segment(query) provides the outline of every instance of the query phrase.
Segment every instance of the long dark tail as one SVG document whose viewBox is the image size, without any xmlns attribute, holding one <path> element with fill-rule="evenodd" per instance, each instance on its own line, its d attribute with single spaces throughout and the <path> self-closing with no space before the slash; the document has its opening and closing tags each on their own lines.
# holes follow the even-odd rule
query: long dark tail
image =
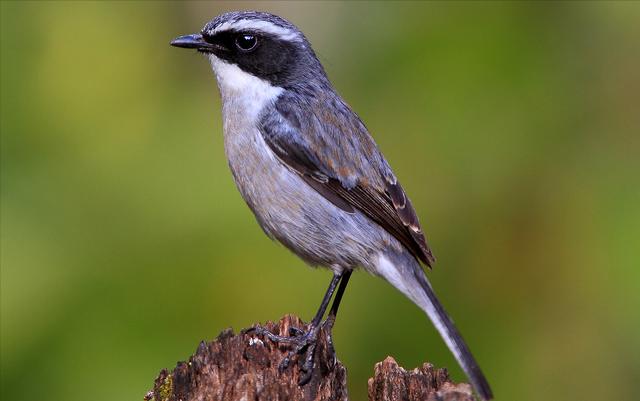
<svg viewBox="0 0 640 401">
<path fill-rule="evenodd" d="M 378 273 L 420 307 L 428 316 L 440 334 L 469 379 L 476 392 L 485 400 L 491 400 L 493 396 L 490 386 L 472 354 L 452 321 L 437 298 L 421 267 L 413 258 L 397 257 L 400 255 L 384 255 L 379 258 Z"/>
</svg>

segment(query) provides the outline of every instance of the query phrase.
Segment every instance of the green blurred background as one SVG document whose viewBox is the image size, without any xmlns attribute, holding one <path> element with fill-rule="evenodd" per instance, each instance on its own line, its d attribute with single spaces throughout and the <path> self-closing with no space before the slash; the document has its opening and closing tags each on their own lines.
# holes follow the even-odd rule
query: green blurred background
<svg viewBox="0 0 640 401">
<path fill-rule="evenodd" d="M 581 3 L 207 3 L 105 2 L 1 2 L 1 383 L 3 400 L 141 400 L 159 371 L 189 357 L 201 339 L 211 339 L 225 327 L 241 328 L 291 312 L 311 318 L 331 275 L 327 271 L 311 269 L 265 237 L 234 187 L 223 153 L 219 99 L 214 78 L 203 56 L 167 45 L 174 36 L 198 31 L 205 22 L 224 10 L 258 8 L 288 17 L 308 35 L 338 90 L 363 118 L 414 201 L 438 260 L 430 278 L 493 384 L 497 400 L 629 400 L 637 398 L 640 374 L 640 4 L 631 2 Z M 455 379 L 465 378 L 424 314 L 383 281 L 360 273 L 351 281 L 335 331 L 336 352 L 348 368 L 351 399 L 363 400 L 374 363 L 391 354 L 409 369 L 427 360 L 450 369 Z"/>
</svg>

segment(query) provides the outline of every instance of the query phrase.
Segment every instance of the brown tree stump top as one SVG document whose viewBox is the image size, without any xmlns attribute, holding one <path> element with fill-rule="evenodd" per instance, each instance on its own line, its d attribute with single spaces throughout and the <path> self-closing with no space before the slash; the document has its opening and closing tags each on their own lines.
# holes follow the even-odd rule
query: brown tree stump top
<svg viewBox="0 0 640 401">
<path fill-rule="evenodd" d="M 163 369 L 155 381 L 153 389 L 143 398 L 147 401 L 275 401 L 295 400 L 316 401 L 326 400 L 347 401 L 346 368 L 336 358 L 330 336 L 322 327 L 314 361 L 314 371 L 309 383 L 299 387 L 298 382 L 301 375 L 300 365 L 302 361 L 294 361 L 290 367 L 281 371 L 278 366 L 288 353 L 290 346 L 286 344 L 277 344 L 265 337 L 247 329 L 236 335 L 231 329 L 224 330 L 213 342 L 201 342 L 195 354 L 186 362 L 179 362 L 172 372 Z M 389 357 L 382 362 L 376 364 L 374 376 L 368 383 L 370 401 L 474 401 L 469 384 L 454 384 L 449 381 L 446 369 L 437 369 L 426 363 L 421 367 L 408 372 L 398 365 L 393 358 Z M 306 330 L 306 326 L 298 317 L 287 315 L 277 323 L 269 322 L 261 326 L 275 334 L 288 337 L 290 327 Z"/>
<path fill-rule="evenodd" d="M 428 363 L 424 363 L 421 367 L 408 371 L 398 365 L 394 358 L 389 356 L 383 361 L 376 364 L 374 370 L 374 377 L 368 380 L 368 389 L 369 401 L 474 401 L 470 384 L 465 383 L 455 384 L 450 381 L 446 369 L 437 369 Z"/>
</svg>

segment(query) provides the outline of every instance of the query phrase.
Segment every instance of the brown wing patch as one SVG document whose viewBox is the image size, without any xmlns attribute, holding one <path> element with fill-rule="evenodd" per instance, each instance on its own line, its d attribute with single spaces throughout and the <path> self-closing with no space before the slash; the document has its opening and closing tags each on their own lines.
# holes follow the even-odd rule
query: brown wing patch
<svg viewBox="0 0 640 401">
<path fill-rule="evenodd" d="M 359 210 L 393 236 L 419 260 L 430 267 L 435 260 L 427 244 L 414 209 L 400 184 L 396 181 L 367 131 L 356 115 L 343 103 L 321 104 L 307 110 L 311 117 L 296 114 L 302 110 L 290 109 L 287 102 L 277 102 L 276 108 L 291 125 L 283 127 L 281 118 L 272 119 L 269 113 L 262 122 L 261 129 L 266 143 L 280 160 L 299 174 L 307 184 L 337 207 L 349 213 Z M 291 129 L 299 131 L 298 135 L 291 135 Z M 321 121 L 321 126 L 313 122 Z"/>
<path fill-rule="evenodd" d="M 409 231 L 410 235 L 420 248 L 422 257 L 420 259 L 429 266 L 436 260 L 426 242 L 426 239 L 422 230 L 416 213 L 412 205 L 403 189 L 397 181 L 394 183 L 389 183 L 387 186 L 387 192 L 390 198 L 400 220 Z"/>
<path fill-rule="evenodd" d="M 305 174 L 301 174 L 301 176 L 306 183 L 308 184 L 321 195 L 336 206 L 346 212 L 351 214 L 355 212 L 352 206 L 328 186 L 327 187 L 326 182 L 319 181 L 310 176 Z"/>
<path fill-rule="evenodd" d="M 370 186 L 358 185 L 352 189 L 345 189 L 338 180 L 330 179 L 325 185 L 329 186 L 333 192 L 361 211 L 396 238 L 418 259 L 430 267 L 436 261 L 426 242 L 425 237 L 421 230 L 416 213 L 406 195 L 399 184 L 389 184 L 386 194 Z"/>
</svg>

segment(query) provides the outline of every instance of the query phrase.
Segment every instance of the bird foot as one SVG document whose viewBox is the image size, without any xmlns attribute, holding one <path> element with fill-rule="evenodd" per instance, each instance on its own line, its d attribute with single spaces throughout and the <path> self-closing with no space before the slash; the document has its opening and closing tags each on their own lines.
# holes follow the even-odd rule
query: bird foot
<svg viewBox="0 0 640 401">
<path fill-rule="evenodd" d="M 249 330 L 267 338 L 273 342 L 278 344 L 282 343 L 291 345 L 292 348 L 278 366 L 281 373 L 288 368 L 293 360 L 297 358 L 302 374 L 298 381 L 298 385 L 303 386 L 311 380 L 314 368 L 314 361 L 320 334 L 325 331 L 323 326 L 328 326 L 326 331 L 328 336 L 328 343 L 332 351 L 331 330 L 333 323 L 333 319 L 328 319 L 318 325 L 310 324 L 306 331 L 298 328 L 292 327 L 289 328 L 289 336 L 283 336 L 277 335 L 262 327 L 256 327 Z"/>
<path fill-rule="evenodd" d="M 286 370 L 290 365 L 292 360 L 297 357 L 302 361 L 300 368 L 302 374 L 298 381 L 298 385 L 302 386 L 310 381 L 313 371 L 315 354 L 320 330 L 320 326 L 311 326 L 307 332 L 296 331 L 297 337 L 291 337 L 297 340 L 293 342 L 293 348 L 282 361 L 279 366 L 279 370 L 282 371 Z"/>
</svg>

